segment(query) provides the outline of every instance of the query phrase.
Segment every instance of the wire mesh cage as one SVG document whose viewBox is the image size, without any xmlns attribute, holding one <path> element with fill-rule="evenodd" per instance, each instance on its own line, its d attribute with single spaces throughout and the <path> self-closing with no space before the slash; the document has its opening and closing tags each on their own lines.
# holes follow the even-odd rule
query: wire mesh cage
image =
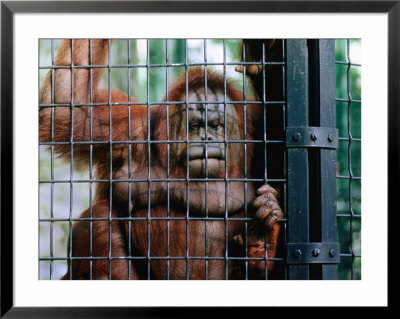
<svg viewBox="0 0 400 319">
<path fill-rule="evenodd" d="M 40 135 L 39 279 L 292 279 L 286 253 L 290 235 L 290 221 L 288 215 L 288 172 L 292 169 L 287 151 L 288 95 L 292 88 L 287 75 L 293 66 L 287 63 L 287 42 L 282 40 L 190 39 L 158 39 L 72 40 L 44 39 L 40 42 L 39 76 L 42 84 L 39 107 Z M 346 104 L 349 110 L 360 99 L 353 97 L 349 83 L 346 96 L 336 97 L 338 126 L 340 134 L 338 162 L 342 161 L 343 143 L 348 146 L 348 165 L 340 167 L 338 177 L 338 225 L 340 248 L 339 278 L 348 278 L 347 271 L 351 268 L 351 279 L 357 279 L 358 267 L 354 236 L 360 232 L 354 207 L 360 201 L 354 186 L 361 178 L 351 169 L 359 160 L 359 148 L 354 149 L 354 143 L 362 140 L 343 133 L 343 119 L 350 125 L 358 121 L 359 113 L 346 112 L 347 117 L 343 117 L 341 105 Z M 349 70 L 360 65 L 350 62 L 349 53 L 342 58 L 339 48 L 342 42 L 336 41 L 336 77 L 343 75 L 337 69 L 345 66 L 347 84 L 354 80 Z M 349 194 L 344 195 L 344 182 L 348 183 Z M 343 211 L 350 202 L 350 214 Z M 342 174 L 344 167 L 348 168 L 348 174 Z"/>
<path fill-rule="evenodd" d="M 338 174 L 337 178 L 338 188 L 338 233 L 341 246 L 341 262 L 339 265 L 339 279 L 361 279 L 361 85 L 360 40 L 356 39 L 336 40 L 336 74 L 337 81 L 336 86 L 337 124 L 340 134 L 338 154 Z"/>
</svg>

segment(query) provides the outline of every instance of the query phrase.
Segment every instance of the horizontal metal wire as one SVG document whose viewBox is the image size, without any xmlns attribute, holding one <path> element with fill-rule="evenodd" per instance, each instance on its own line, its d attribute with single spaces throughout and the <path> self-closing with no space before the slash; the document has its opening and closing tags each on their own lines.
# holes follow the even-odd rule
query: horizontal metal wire
<svg viewBox="0 0 400 319">
<path fill-rule="evenodd" d="M 356 218 L 361 218 L 361 215 L 359 214 L 354 214 L 356 213 L 351 214 L 347 214 L 341 213 L 340 214 L 336 214 L 337 217 L 345 217 L 349 218 L 347 217 Z"/>
<path fill-rule="evenodd" d="M 335 64 L 350 66 L 361 67 L 362 65 L 358 63 L 356 63 L 345 61 L 335 61 Z"/>
<path fill-rule="evenodd" d="M 111 256 L 103 257 L 97 257 L 93 256 L 83 257 L 71 256 L 73 257 L 40 257 L 39 260 L 42 261 L 53 261 L 76 260 L 218 260 L 255 261 L 263 261 L 267 260 L 263 257 L 219 257 L 205 256 L 207 257 L 199 256 L 127 256 L 115 257 Z M 275 257 L 273 258 L 268 257 L 268 261 L 284 261 L 284 258 Z"/>
<path fill-rule="evenodd" d="M 203 217 L 154 217 L 148 216 L 150 217 L 110 217 L 112 218 L 105 217 L 101 218 L 97 217 L 92 217 L 82 218 L 78 217 L 74 218 L 40 218 L 39 221 L 43 223 L 48 222 L 58 222 L 81 221 L 95 222 L 98 221 L 146 221 L 150 220 L 159 221 L 243 221 L 247 222 L 257 220 L 257 218 L 253 217 L 209 217 L 211 216 Z M 279 219 L 279 223 L 284 223 L 287 221 L 285 218 Z"/>
<path fill-rule="evenodd" d="M 344 253 L 340 253 L 340 257 L 349 257 L 356 258 L 360 258 L 362 257 L 361 254 L 356 254 Z"/>
<path fill-rule="evenodd" d="M 75 179 L 63 179 L 65 180 L 57 179 L 53 179 L 39 180 L 39 183 L 111 183 L 117 183 L 128 182 L 132 183 L 137 182 L 226 182 L 266 182 L 264 181 L 273 182 L 286 182 L 287 180 L 283 178 L 281 179 L 274 178 L 268 179 L 263 179 L 241 178 L 230 179 L 220 178 L 184 178 L 180 179 L 176 178 L 156 179 L 152 179 L 145 178 L 143 179 Z"/>
<path fill-rule="evenodd" d="M 360 142 L 362 141 L 361 138 L 356 138 L 350 137 L 352 138 L 346 137 L 339 137 L 338 140 L 341 141 L 347 141 L 356 142 Z"/>
<path fill-rule="evenodd" d="M 106 69 L 111 68 L 149 68 L 172 67 L 177 67 L 212 66 L 222 66 L 253 65 L 271 65 L 284 66 L 286 62 L 225 62 L 221 63 L 215 62 L 199 62 L 195 63 L 170 63 L 148 64 L 121 64 L 99 65 L 84 65 L 62 66 L 40 66 L 39 69 L 47 69 L 45 70 L 54 69 L 87 69 L 102 68 Z"/>
<path fill-rule="evenodd" d="M 286 104 L 286 102 L 281 100 L 279 101 L 266 101 L 242 100 L 237 101 L 189 101 L 168 101 L 146 102 L 134 102 L 130 101 L 122 102 L 98 103 L 81 103 L 73 104 L 73 107 L 80 108 L 78 107 L 87 106 L 95 107 L 104 106 L 131 106 L 138 105 L 142 106 L 147 105 L 151 106 L 168 105 L 186 105 L 211 104 L 239 104 L 270 105 L 276 105 Z M 51 104 L 39 104 L 39 108 L 44 108 L 71 107 L 71 103 L 55 103 Z"/>
<path fill-rule="evenodd" d="M 337 175 L 336 178 L 339 179 L 343 179 L 350 180 L 348 179 L 357 180 L 361 180 L 361 177 L 359 176 L 351 176 L 341 175 Z"/>
<path fill-rule="evenodd" d="M 350 103 L 361 103 L 361 100 L 356 99 L 344 98 L 335 98 L 335 101 L 339 102 Z"/>
<path fill-rule="evenodd" d="M 236 143 L 234 144 L 261 143 L 286 143 L 282 140 L 249 140 L 243 139 L 245 140 L 191 140 L 187 141 L 183 140 L 142 140 L 136 141 L 116 140 L 108 141 L 110 140 L 104 141 L 84 141 L 46 142 L 40 142 L 39 145 L 99 145 L 122 144 L 196 144 L 200 143 L 205 144 L 231 144 Z"/>
</svg>

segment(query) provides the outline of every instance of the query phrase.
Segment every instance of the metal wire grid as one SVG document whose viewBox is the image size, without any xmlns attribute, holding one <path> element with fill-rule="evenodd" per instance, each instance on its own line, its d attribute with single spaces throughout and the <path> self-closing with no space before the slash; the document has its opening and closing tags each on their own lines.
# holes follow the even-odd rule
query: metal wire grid
<svg viewBox="0 0 400 319">
<path fill-rule="evenodd" d="M 361 254 L 357 250 L 357 243 L 353 236 L 359 232 L 359 227 L 361 216 L 354 208 L 353 203 L 354 199 L 359 200 L 358 194 L 361 177 L 353 172 L 353 162 L 357 162 L 358 159 L 356 154 L 354 161 L 354 146 L 361 143 L 361 138 L 354 137 L 352 131 L 352 110 L 360 106 L 361 100 L 352 97 L 351 86 L 351 72 L 352 68 L 360 68 L 361 64 L 352 63 L 350 56 L 351 43 L 348 39 L 346 42 L 346 59 L 335 61 L 336 66 L 346 68 L 347 93 L 347 97 L 339 96 L 336 99 L 337 105 L 345 105 L 347 109 L 346 113 L 347 121 L 347 136 L 343 135 L 339 138 L 340 144 L 339 152 L 344 150 L 347 154 L 347 164 L 338 163 L 348 171 L 346 175 L 341 168 L 337 176 L 339 191 L 343 190 L 344 186 L 343 182 L 347 184 L 348 193 L 346 202 L 348 202 L 348 212 L 338 209 L 339 238 L 341 242 L 341 252 L 342 261 L 339 267 L 343 269 L 339 273 L 339 277 L 347 278 L 347 271 L 351 279 L 358 279 L 359 266 L 356 261 L 361 258 Z M 54 146 L 60 142 L 54 142 L 54 138 L 50 143 L 40 143 L 49 146 L 51 155 L 50 174 L 50 179 L 42 179 L 39 184 L 44 184 L 48 183 L 51 187 L 50 198 L 50 218 L 39 218 L 39 224 L 49 223 L 49 253 L 46 257 L 41 255 L 40 260 L 41 263 L 49 263 L 49 278 L 53 280 L 53 263 L 57 261 L 71 261 L 73 258 L 71 254 L 67 257 L 55 257 L 53 245 L 54 239 L 54 224 L 60 222 L 68 222 L 70 234 L 72 227 L 72 222 L 80 220 L 90 220 L 90 235 L 92 231 L 93 222 L 104 219 L 92 217 L 92 207 L 91 202 L 94 182 L 110 183 L 111 188 L 113 181 L 110 175 L 110 180 L 94 180 L 92 170 L 92 157 L 93 145 L 103 142 L 73 142 L 73 131 L 71 131 L 71 141 L 66 143 L 71 145 L 70 178 L 69 182 L 70 190 L 69 218 L 54 218 L 54 185 L 60 183 L 66 183 L 66 181 L 55 179 L 54 174 Z M 130 57 L 130 45 L 128 45 L 128 65 L 111 65 L 111 53 L 110 51 L 108 65 L 104 66 L 95 66 L 90 62 L 91 66 L 77 66 L 65 67 L 73 69 L 83 67 L 89 67 L 92 79 L 92 69 L 96 67 L 106 67 L 109 71 L 108 75 L 109 89 L 111 91 L 111 69 L 119 67 L 126 67 L 128 70 L 128 96 L 130 97 L 131 80 L 130 73 L 132 68 L 137 67 L 146 67 L 148 76 L 147 93 L 150 87 L 149 78 L 149 72 L 150 68 L 159 67 L 166 67 L 166 80 L 169 84 L 169 66 L 183 66 L 187 72 L 188 67 L 202 65 L 206 67 L 212 65 L 220 65 L 216 63 L 207 62 L 207 50 L 206 41 L 204 41 L 204 63 L 188 63 L 187 58 L 187 42 L 185 45 L 185 63 L 178 63 L 170 64 L 168 56 L 168 41 L 166 41 L 166 64 L 131 64 Z M 90 219 L 75 218 L 72 214 L 73 196 L 73 188 L 75 183 L 90 183 L 89 192 L 89 201 Z M 73 144 L 84 144 L 87 143 L 90 147 L 89 179 L 75 179 L 73 174 L 74 170 L 73 165 Z M 177 179 L 173 180 L 169 178 L 169 147 L 171 143 L 179 143 L 182 141 L 169 141 L 169 130 L 167 126 L 167 142 L 163 141 L 112 141 L 111 131 L 109 144 L 111 153 L 113 143 L 128 143 L 129 151 L 132 143 L 147 143 L 149 149 L 151 143 L 167 143 L 167 158 L 168 164 L 167 181 L 185 181 L 188 185 L 191 181 L 187 174 L 187 179 Z M 52 75 L 52 87 L 54 87 L 54 70 L 62 67 L 54 66 L 54 44 L 51 40 L 51 67 L 44 66 L 39 69 L 51 69 Z M 266 123 L 264 123 L 264 141 L 225 141 L 225 148 L 228 142 L 252 142 L 257 143 L 264 142 L 265 153 L 266 155 L 267 143 L 281 143 L 282 141 L 267 140 L 266 131 Z M 77 107 L 80 104 L 60 104 L 54 105 L 54 90 L 52 90 L 51 98 L 52 102 L 50 105 L 40 105 L 41 108 L 47 107 L 51 107 L 52 115 L 54 119 L 54 107 L 61 106 Z M 91 99 L 90 110 L 90 121 L 93 122 L 92 111 L 93 106 L 107 105 L 111 108 L 112 105 L 117 105 L 120 103 L 111 103 L 111 101 L 107 104 L 93 103 L 92 81 L 91 83 L 90 92 Z M 224 58 L 223 65 L 225 74 L 227 65 L 233 65 L 242 64 L 246 67 L 247 63 L 230 63 L 225 61 L 226 53 L 226 43 L 224 40 Z M 284 101 L 267 101 L 264 92 L 262 102 L 265 106 L 268 104 L 281 104 L 284 108 Z M 282 182 L 286 188 L 285 178 L 272 180 L 267 178 L 267 170 L 265 170 L 265 176 L 263 182 Z M 91 239 L 90 244 L 90 256 L 85 258 L 90 260 L 90 263 L 97 258 L 92 255 L 93 244 Z M 134 220 L 141 219 L 132 217 L 131 212 L 128 218 L 113 218 L 113 220 L 128 220 L 129 223 Z M 168 195 L 167 205 L 168 209 L 168 229 L 170 220 L 177 219 L 169 217 L 170 199 Z M 168 90 L 166 90 L 166 102 L 162 102 L 166 105 L 168 115 L 169 104 L 168 99 Z M 263 69 L 268 63 L 265 58 L 265 48 L 263 48 Z M 148 106 L 160 104 L 159 102 L 150 102 L 148 96 L 147 103 Z M 129 179 L 123 181 L 147 181 L 146 179 L 138 180 L 133 180 L 129 173 Z M 185 219 L 188 227 L 189 220 L 194 218 L 187 215 Z M 140 257 L 132 257 L 130 253 L 126 258 L 131 262 L 134 258 Z M 153 217 L 147 216 L 148 228 Z M 157 259 L 150 256 L 150 249 L 146 260 Z M 54 137 L 54 122 L 52 121 L 51 130 Z M 257 179 L 250 180 L 245 178 L 244 181 L 252 181 L 257 182 L 262 181 Z M 168 230 L 167 244 L 167 250 L 169 250 L 169 232 Z M 185 257 L 187 263 L 192 257 L 187 254 Z M 137 104 L 144 104 L 132 102 L 128 107 L 130 108 Z M 128 249 L 131 253 L 132 246 L 129 239 Z M 226 262 L 229 258 L 227 252 L 223 258 Z M 110 266 L 113 258 L 110 254 L 108 258 Z M 229 219 L 227 213 L 224 219 L 226 224 Z M 173 258 L 167 258 L 167 269 L 169 269 L 169 260 Z M 214 179 L 204 179 L 205 182 L 214 181 Z M 338 106 L 338 115 L 343 114 Z M 129 165 L 131 165 L 131 156 L 129 156 Z M 244 95 L 247 87 L 243 86 Z M 276 258 L 277 261 L 282 261 L 282 258 Z M 92 124 L 90 135 L 92 140 Z M 230 179 L 222 179 L 227 183 Z M 265 83 L 265 73 L 262 81 Z M 225 86 L 225 101 L 226 99 L 226 84 Z M 187 105 L 187 100 L 181 103 Z M 149 61 L 149 52 L 147 52 L 148 57 L 147 61 Z M 71 238 L 69 244 L 71 247 L 72 241 Z M 284 69 L 284 63 L 282 63 L 282 69 Z M 248 100 L 247 104 L 253 103 Z M 110 165 L 112 168 L 112 163 L 110 160 Z M 247 222 L 247 218 L 242 219 Z M 356 192 L 352 191 L 355 187 Z M 206 236 L 205 241 L 209 240 Z M 130 138 L 131 132 L 128 133 Z M 167 186 L 169 190 L 169 182 Z M 285 219 L 281 222 L 285 223 Z M 208 217 L 208 220 L 213 220 Z M 111 233 L 111 226 L 109 230 Z M 286 233 L 286 226 L 284 230 Z"/>
<path fill-rule="evenodd" d="M 187 203 L 186 216 L 181 218 L 170 217 L 170 196 L 169 192 L 170 182 L 175 181 L 186 182 L 187 198 L 189 198 L 189 183 L 193 181 L 205 181 L 207 190 L 208 182 L 219 181 L 224 181 L 227 192 L 228 182 L 243 181 L 246 193 L 248 182 L 276 182 L 285 184 L 285 177 L 272 179 L 267 178 L 267 163 L 265 162 L 264 179 L 251 179 L 247 177 L 247 170 L 246 163 L 244 169 L 245 175 L 243 179 L 229 179 L 227 171 L 227 165 L 225 161 L 225 178 L 221 179 L 211 178 L 190 178 L 188 167 L 185 179 L 171 179 L 169 169 L 170 145 L 174 143 L 195 143 L 200 141 L 189 140 L 188 133 L 188 104 L 215 103 L 215 101 L 207 101 L 207 77 L 205 76 L 205 88 L 206 102 L 197 101 L 192 103 L 187 100 L 188 92 L 188 68 L 192 66 L 203 66 L 207 74 L 207 67 L 222 65 L 224 78 L 224 105 L 226 106 L 227 97 L 226 86 L 226 66 L 242 64 L 245 69 L 248 64 L 261 64 L 263 69 L 263 81 L 265 85 L 265 65 L 281 65 L 284 73 L 284 59 L 280 62 L 268 62 L 265 57 L 265 47 L 263 47 L 263 61 L 258 63 L 250 62 L 226 62 L 226 40 L 223 40 L 223 63 L 211 63 L 207 61 L 207 41 L 204 39 L 204 63 L 188 63 L 188 46 L 185 40 L 185 62 L 169 64 L 168 47 L 169 40 L 165 41 L 166 51 L 166 64 L 150 64 L 149 40 L 147 40 L 147 64 L 131 64 L 130 40 L 128 40 L 128 65 L 112 65 L 111 60 L 111 39 L 109 42 L 108 65 L 92 65 L 92 58 L 91 41 L 90 46 L 90 66 L 75 66 L 72 61 L 71 66 L 54 66 L 54 41 L 51 39 L 51 66 L 40 66 L 39 69 L 50 70 L 52 74 L 51 79 L 52 83 L 51 104 L 40 104 L 39 109 L 51 108 L 51 142 L 41 142 L 40 146 L 49 146 L 51 155 L 51 169 L 50 179 L 41 179 L 38 184 L 50 184 L 50 218 L 43 218 L 39 215 L 39 225 L 46 223 L 50 225 L 50 247 L 48 256 L 40 255 L 39 259 L 40 263 L 50 263 L 49 274 L 49 279 L 55 279 L 53 273 L 53 263 L 57 261 L 67 262 L 71 277 L 72 260 L 81 260 L 86 259 L 90 261 L 90 280 L 92 276 L 92 261 L 100 259 L 107 259 L 109 266 L 109 276 L 111 280 L 111 262 L 115 259 L 127 259 L 130 265 L 133 260 L 147 260 L 147 277 L 151 280 L 151 260 L 162 259 L 167 260 L 167 279 L 169 279 L 169 261 L 173 259 L 182 259 L 186 261 L 186 278 L 189 279 L 189 260 L 198 259 L 206 260 L 206 280 L 208 269 L 208 261 L 212 259 L 220 259 L 225 261 L 226 269 L 226 280 L 228 272 L 228 259 L 246 260 L 246 279 L 248 275 L 248 262 L 251 258 L 245 257 L 229 257 L 226 249 L 225 256 L 217 257 L 189 256 L 189 236 L 186 236 L 186 256 L 178 257 L 169 256 L 169 243 L 170 239 L 169 224 L 171 220 L 186 220 L 186 233 L 189 234 L 189 220 L 204 220 L 207 234 L 207 221 L 214 220 L 221 220 L 225 221 L 226 247 L 228 243 L 228 221 L 234 219 L 228 217 L 227 210 L 223 218 L 209 217 L 206 209 L 206 216 L 202 218 L 189 216 L 189 205 Z M 164 104 L 167 112 L 167 123 L 169 116 L 169 105 L 178 103 L 169 101 L 167 88 L 165 102 L 150 102 L 150 68 L 166 67 L 166 83 L 169 83 L 169 68 L 173 66 L 181 66 L 185 68 L 186 76 L 186 100 L 180 103 L 186 106 L 186 141 L 174 141 L 169 139 L 169 128 L 167 124 L 167 141 L 160 141 L 150 140 L 151 125 L 150 120 L 150 106 Z M 111 87 L 112 69 L 117 68 L 128 68 L 128 97 L 131 98 L 130 85 L 130 73 L 132 68 L 145 67 L 147 71 L 147 124 L 148 133 L 146 141 L 131 141 L 131 133 L 129 124 L 129 141 L 115 141 L 112 137 L 112 125 L 111 108 L 115 105 L 126 105 L 130 108 L 144 103 L 137 102 L 111 103 Z M 150 217 L 151 205 L 149 200 L 147 218 L 134 217 L 130 211 L 128 217 L 112 217 L 112 191 L 113 183 L 120 182 L 148 182 L 148 198 L 150 198 L 150 182 L 167 181 L 167 217 Z M 131 230 L 129 226 L 128 256 L 122 257 L 112 257 L 111 252 L 112 242 L 111 231 L 111 220 L 128 221 L 130 227 L 132 221 L 139 220 L 147 220 L 148 238 L 147 256 L 132 256 Z M 124 180 L 120 179 L 116 180 L 112 178 L 112 144 L 128 144 L 129 150 L 129 167 L 131 167 L 131 145 L 138 143 L 146 144 L 148 152 L 148 179 L 134 179 L 129 168 L 129 178 Z M 75 104 L 73 98 L 74 70 L 80 68 L 89 68 L 90 74 L 90 141 L 84 142 L 74 142 L 73 113 L 73 108 L 89 104 Z M 90 221 L 90 256 L 80 257 L 72 257 L 72 223 L 81 220 Z M 152 220 L 167 220 L 167 257 L 161 257 L 151 256 L 150 243 L 150 224 Z M 92 162 L 93 146 L 97 144 L 109 144 L 110 158 L 110 177 L 106 180 L 93 179 Z M 61 68 L 71 69 L 71 79 L 72 87 L 70 104 L 54 104 L 54 71 Z M 152 143 L 167 143 L 167 179 L 152 179 L 150 170 L 151 162 L 151 154 L 150 149 Z M 92 237 L 93 223 L 102 220 L 109 221 L 109 257 L 94 257 Z M 69 142 L 54 142 L 54 108 L 63 107 L 70 107 L 71 115 L 71 133 Z M 92 208 L 93 187 L 97 183 L 108 183 L 110 188 L 109 197 L 110 205 L 108 218 L 94 218 Z M 93 108 L 99 106 L 109 106 L 109 141 L 105 142 L 93 141 Z M 56 179 L 54 175 L 54 147 L 57 143 L 70 145 L 69 181 Z M 78 183 L 89 183 L 89 206 L 90 218 L 78 218 L 73 216 L 73 200 L 74 186 Z M 104 68 L 108 70 L 108 81 L 109 99 L 108 103 L 93 103 L 93 93 L 92 72 L 93 68 Z M 69 218 L 54 218 L 54 185 L 59 183 L 69 183 Z M 89 179 L 74 178 L 74 145 L 85 144 L 90 146 L 89 165 Z M 53 240 L 53 235 L 55 224 L 60 222 L 68 222 L 69 243 L 69 255 L 65 257 L 54 257 Z M 267 140 L 266 125 L 264 122 L 264 140 L 227 140 L 225 120 L 225 131 L 224 142 L 226 151 L 228 143 L 243 143 L 244 147 L 245 164 L 247 156 L 247 143 L 264 143 L 264 154 L 267 155 L 267 143 L 284 143 L 284 140 Z M 246 120 L 246 105 L 252 103 L 263 104 L 265 117 L 265 109 L 268 104 L 277 104 L 284 107 L 285 101 L 267 101 L 264 88 L 262 102 L 256 102 L 246 101 L 245 71 L 243 74 L 243 101 L 231 102 L 244 104 L 244 124 Z M 245 222 L 245 231 L 246 255 L 248 255 L 247 238 L 247 222 L 251 220 L 247 215 L 247 208 L 245 205 L 245 218 L 233 218 Z M 265 261 L 265 272 L 269 258 L 266 254 L 265 257 L 256 259 Z M 71 41 L 71 57 L 75 42 Z M 208 144 L 214 141 L 206 141 L 206 157 Z M 273 258 L 278 262 L 282 262 L 283 258 Z M 206 234 L 205 241 L 205 248 L 209 239 Z M 246 123 L 244 129 L 244 136 L 246 136 Z M 229 199 L 225 195 L 226 206 Z M 130 193 L 132 184 L 128 183 Z M 223 116 L 226 120 L 226 108 Z M 187 163 L 190 156 L 187 152 Z M 205 201 L 206 205 L 208 200 L 206 195 Z M 128 120 L 130 124 L 130 111 Z M 131 275 L 129 266 L 129 279 Z M 282 201 L 283 210 L 285 205 Z M 280 222 L 285 223 L 284 219 Z"/>
<path fill-rule="evenodd" d="M 338 190 L 338 210 L 337 214 L 338 224 L 338 232 L 341 249 L 341 262 L 339 265 L 339 279 L 361 279 L 361 250 L 360 246 L 361 218 L 360 201 L 361 203 L 361 157 L 361 102 L 360 93 L 354 82 L 360 77 L 361 64 L 353 62 L 351 58 L 351 51 L 358 40 L 351 40 L 338 40 L 336 44 L 343 52 L 342 56 L 337 56 L 340 60 L 335 61 L 337 77 L 337 87 L 340 87 L 340 83 L 345 81 L 345 96 L 337 96 L 336 100 L 339 131 L 338 170 L 337 178 Z M 339 92 L 336 94 L 344 94 Z"/>
</svg>

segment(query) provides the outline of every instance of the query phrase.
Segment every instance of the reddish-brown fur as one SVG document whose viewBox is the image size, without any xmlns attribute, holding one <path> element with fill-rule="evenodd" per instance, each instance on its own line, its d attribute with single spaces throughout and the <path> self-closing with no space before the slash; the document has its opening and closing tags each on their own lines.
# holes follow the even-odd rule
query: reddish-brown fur
<svg viewBox="0 0 400 319">
<path fill-rule="evenodd" d="M 74 103 L 72 123 L 70 106 L 56 106 L 53 115 L 50 107 L 40 111 L 40 141 L 45 142 L 89 142 L 85 144 L 56 144 L 54 149 L 62 158 L 70 158 L 72 148 L 75 167 L 79 169 L 88 169 L 91 159 L 94 169 L 93 179 L 106 181 L 112 178 L 113 182 L 96 182 L 96 194 L 91 208 L 82 213 L 81 218 L 92 217 L 99 220 L 75 222 L 72 233 L 72 257 L 104 257 L 100 259 L 72 261 L 72 274 L 69 267 L 64 279 L 89 279 L 91 267 L 92 279 L 108 279 L 111 263 L 111 279 L 166 279 L 168 271 L 170 279 L 206 279 L 206 270 L 209 279 L 242 278 L 243 263 L 229 262 L 227 275 L 224 258 L 227 242 L 229 246 L 229 256 L 241 256 L 243 252 L 240 247 L 244 223 L 238 220 L 192 220 L 185 217 L 225 217 L 225 211 L 231 219 L 243 217 L 246 205 L 250 214 L 255 214 L 260 220 L 249 225 L 249 256 L 265 257 L 263 236 L 265 222 L 270 230 L 268 234 L 268 257 L 274 257 L 279 228 L 278 222 L 282 214 L 276 199 L 276 192 L 267 185 L 257 195 L 253 183 L 247 183 L 247 202 L 244 202 L 244 182 L 229 182 L 228 193 L 225 195 L 225 182 L 194 182 L 190 184 L 188 203 L 186 198 L 187 187 L 186 182 L 151 182 L 149 186 L 146 179 L 186 178 L 186 167 L 182 166 L 182 158 L 186 151 L 186 143 L 180 144 L 176 153 L 172 143 L 169 152 L 166 143 L 152 144 L 149 155 L 147 140 L 167 141 L 166 127 L 169 120 L 170 132 L 176 132 L 184 141 L 186 136 L 177 130 L 178 124 L 173 116 L 186 107 L 179 104 L 168 106 L 168 114 L 166 105 L 150 107 L 139 105 L 108 105 L 108 103 L 125 103 L 129 97 L 117 90 L 101 90 L 97 88 L 103 68 L 93 68 L 91 76 L 88 68 L 78 68 L 73 71 L 74 91 L 71 95 L 71 74 L 69 69 L 57 69 L 54 76 L 54 97 L 51 97 L 51 72 L 47 75 L 40 94 L 40 104 L 60 103 L 65 104 Z M 105 40 L 92 40 L 92 59 L 90 59 L 88 40 L 74 40 L 73 65 L 102 65 L 106 64 L 109 41 Z M 246 138 L 244 134 L 244 108 L 242 104 L 234 104 L 240 136 L 228 136 L 228 139 L 258 139 L 257 129 L 262 123 L 261 105 L 248 104 L 246 108 Z M 228 144 L 228 166 L 227 173 L 229 178 L 244 178 L 244 145 L 235 146 Z M 186 90 L 186 78 L 183 74 L 170 86 L 169 101 L 183 101 Z M 64 40 L 57 54 L 55 65 L 71 66 L 71 40 Z M 192 68 L 188 75 L 188 90 L 204 87 L 205 71 L 200 68 Z M 207 86 L 217 90 L 224 90 L 224 80 L 222 75 L 207 70 Z M 248 143 L 246 149 L 248 177 L 254 177 L 258 174 L 252 168 L 256 150 L 253 143 Z M 233 101 L 243 101 L 243 94 L 227 81 L 227 95 Z M 264 268 L 266 263 L 252 261 L 249 268 Z M 133 256 L 131 264 L 127 259 L 114 259 L 109 263 L 109 256 L 114 257 Z M 168 261 L 164 259 L 152 259 L 148 268 L 147 256 L 154 257 L 173 257 Z M 122 217 L 142 218 L 125 221 L 112 219 Z M 166 160 L 169 155 L 171 160 L 168 177 Z M 208 261 L 189 258 L 185 257 L 209 257 Z M 89 103 L 104 103 L 107 105 L 89 107 Z M 145 181 L 127 183 L 127 179 L 141 179 Z M 256 197 L 261 204 L 257 208 L 252 204 Z M 124 141 L 143 141 L 143 143 L 117 143 Z M 153 219 L 158 217 L 170 217 L 169 221 Z M 206 186 L 208 199 L 207 212 L 205 202 Z M 268 261 L 268 271 L 272 270 L 273 262 Z M 92 78 L 92 101 L 90 91 L 90 77 Z M 226 171 L 220 171 L 219 177 L 224 178 Z M 228 207 L 225 207 L 225 196 L 228 196 Z M 169 213 L 167 207 L 168 195 L 170 204 Z M 105 142 L 96 144 L 89 146 L 90 142 Z M 150 123 L 150 136 L 148 136 L 148 123 Z M 54 135 L 51 128 L 54 121 Z M 110 160 L 113 169 L 110 173 Z M 185 212 L 188 206 L 190 213 Z"/>
</svg>

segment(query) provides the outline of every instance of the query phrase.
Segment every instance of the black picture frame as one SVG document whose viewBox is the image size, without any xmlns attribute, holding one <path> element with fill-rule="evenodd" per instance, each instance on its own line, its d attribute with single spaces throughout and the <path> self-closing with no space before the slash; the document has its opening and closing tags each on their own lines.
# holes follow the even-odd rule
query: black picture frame
<svg viewBox="0 0 400 319">
<path fill-rule="evenodd" d="M 174 318 L 184 316 L 188 309 L 175 307 L 169 308 L 105 307 L 41 307 L 27 308 L 14 306 L 13 293 L 13 254 L 12 250 L 13 226 L 13 75 L 13 21 L 15 13 L 125 13 L 129 12 L 144 13 L 155 12 L 159 13 L 202 12 L 216 13 L 233 12 L 298 13 L 388 13 L 388 19 L 388 137 L 388 187 L 389 191 L 388 198 L 389 210 L 397 209 L 394 201 L 399 183 L 399 158 L 400 128 L 398 124 L 400 99 L 399 81 L 400 75 L 400 0 L 390 1 L 284 1 L 280 0 L 270 1 L 217 1 L 1 1 L 1 217 L 1 276 L 0 280 L 1 292 L 1 317 L 12 318 L 95 318 L 170 317 Z M 214 315 L 227 315 L 226 308 L 213 309 Z M 238 316 L 243 309 L 234 313 Z M 202 314 L 196 310 L 197 316 Z M 390 296 L 388 302 L 390 308 Z"/>
</svg>

